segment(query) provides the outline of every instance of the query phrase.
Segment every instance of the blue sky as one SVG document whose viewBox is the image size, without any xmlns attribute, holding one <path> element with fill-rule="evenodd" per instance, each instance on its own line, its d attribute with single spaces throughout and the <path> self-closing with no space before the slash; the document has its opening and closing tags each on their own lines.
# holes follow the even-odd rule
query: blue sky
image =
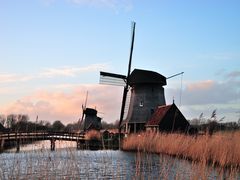
<svg viewBox="0 0 240 180">
<path fill-rule="evenodd" d="M 207 119 L 215 108 L 219 118 L 226 116 L 225 121 L 237 121 L 240 108 L 240 2 L 232 0 L 226 1 L 222 0 L 172 1 L 162 0 L 158 1 L 114 0 L 30 0 L 16 0 L 6 1 L 0 0 L 0 98 L 0 114 L 19 113 L 28 113 L 33 120 L 37 114 L 40 119 L 52 121 L 58 119 L 66 123 L 76 121 L 81 115 L 81 105 L 84 101 L 86 91 L 89 91 L 89 106 L 96 107 L 99 111 L 104 112 L 103 117 L 105 121 L 112 122 L 119 118 L 119 105 L 121 101 L 122 88 L 99 85 L 99 71 L 103 70 L 117 73 L 126 74 L 129 54 L 131 36 L 131 21 L 136 21 L 136 34 L 132 68 L 138 68 L 147 69 L 159 72 L 167 77 L 173 74 L 184 71 L 183 79 L 182 100 L 180 108 L 188 120 L 198 116 L 202 111 Z M 181 76 L 169 80 L 165 90 L 167 103 L 172 103 L 173 95 L 178 106 L 180 97 Z"/>
</svg>

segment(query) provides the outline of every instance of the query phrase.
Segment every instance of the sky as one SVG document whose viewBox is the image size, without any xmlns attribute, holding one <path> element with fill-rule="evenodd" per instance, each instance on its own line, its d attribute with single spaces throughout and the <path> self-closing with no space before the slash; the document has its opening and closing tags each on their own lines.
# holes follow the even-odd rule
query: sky
<svg viewBox="0 0 240 180">
<path fill-rule="evenodd" d="M 177 76 L 168 80 L 165 89 L 166 103 L 171 104 L 173 99 L 187 119 L 197 118 L 202 112 L 205 118 L 209 118 L 213 110 L 217 108 L 217 119 L 224 117 L 224 122 L 237 121 L 240 117 L 240 0 L 181 0 L 92 0 L 14 0 L 8 1 L 0 0 L 0 114 L 20 113 L 29 115 L 31 120 L 39 119 L 49 121 L 61 120 L 65 124 L 77 122 L 82 113 L 82 105 L 85 101 L 87 90 L 88 94 L 87 106 L 98 110 L 104 121 L 113 122 L 119 118 L 123 87 L 117 87 L 99 84 L 99 71 L 106 71 L 126 75 L 130 50 L 131 34 L 131 22 L 136 21 L 136 31 L 133 55 L 132 70 L 135 68 L 155 71 L 167 77 L 180 72 L 184 72 L 183 76 Z"/>
</svg>

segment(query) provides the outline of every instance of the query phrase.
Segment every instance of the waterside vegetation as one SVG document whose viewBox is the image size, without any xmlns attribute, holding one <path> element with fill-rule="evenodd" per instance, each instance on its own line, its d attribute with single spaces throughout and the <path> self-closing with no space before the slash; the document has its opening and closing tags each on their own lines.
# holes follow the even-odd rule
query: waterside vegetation
<svg viewBox="0 0 240 180">
<path fill-rule="evenodd" d="M 123 143 L 123 150 L 128 151 L 139 151 L 153 153 L 165 154 L 186 159 L 189 159 L 195 162 L 199 162 L 205 164 L 209 164 L 214 166 L 234 168 L 240 169 L 240 131 L 236 131 L 234 132 L 219 132 L 212 135 L 207 134 L 195 136 L 191 136 L 183 134 L 173 134 L 159 133 L 147 132 L 139 134 L 133 134 L 126 138 Z"/>
</svg>

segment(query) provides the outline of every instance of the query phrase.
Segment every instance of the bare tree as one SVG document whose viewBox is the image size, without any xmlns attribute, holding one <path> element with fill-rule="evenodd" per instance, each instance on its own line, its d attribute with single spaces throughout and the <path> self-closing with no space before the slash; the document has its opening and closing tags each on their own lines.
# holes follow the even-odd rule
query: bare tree
<svg viewBox="0 0 240 180">
<path fill-rule="evenodd" d="M 17 116 L 15 114 L 11 114 L 7 116 L 6 123 L 7 128 L 11 129 L 16 123 L 17 121 Z"/>
<path fill-rule="evenodd" d="M 1 114 L 0 117 L 0 123 L 3 125 L 1 126 L 5 126 L 6 120 L 6 119 L 5 115 Z"/>
</svg>

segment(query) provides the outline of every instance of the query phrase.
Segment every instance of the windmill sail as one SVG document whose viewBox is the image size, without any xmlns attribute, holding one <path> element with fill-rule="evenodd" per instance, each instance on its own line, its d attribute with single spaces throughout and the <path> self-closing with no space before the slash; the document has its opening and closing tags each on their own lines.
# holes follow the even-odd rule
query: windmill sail
<svg viewBox="0 0 240 180">
<path fill-rule="evenodd" d="M 87 104 L 88 96 L 88 90 L 86 94 L 85 104 L 83 105 L 82 106 L 82 116 L 83 117 L 79 118 L 78 122 L 79 130 L 81 126 L 84 118 L 86 108 Z"/>
<path fill-rule="evenodd" d="M 126 101 L 124 111 L 123 119 L 126 119 L 127 117 L 130 105 L 131 96 L 131 92 L 129 90 L 127 94 Z"/>
<path fill-rule="evenodd" d="M 112 85 L 117 86 L 125 86 L 126 84 L 126 76 L 118 74 L 111 73 L 105 72 L 100 72 L 100 84 Z"/>
<path fill-rule="evenodd" d="M 121 129 L 120 127 L 122 123 L 123 120 L 125 107 L 127 95 L 129 88 L 129 78 L 131 71 L 132 56 L 133 52 L 134 41 L 135 35 L 135 27 L 136 23 L 134 22 L 132 22 L 132 38 L 130 52 L 129 61 L 128 68 L 128 72 L 126 82 L 126 86 L 124 88 L 122 103 L 120 116 L 119 127 L 119 133 Z"/>
<path fill-rule="evenodd" d="M 134 44 L 135 32 L 135 27 L 136 23 L 134 22 L 132 22 L 132 37 L 131 46 L 129 60 L 128 71 L 128 75 L 127 76 L 128 78 L 131 72 L 131 64 L 132 60 L 133 48 Z"/>
<path fill-rule="evenodd" d="M 129 78 L 131 71 L 131 67 L 133 50 L 135 33 L 135 27 L 136 23 L 134 21 L 132 24 L 132 36 L 130 52 L 129 61 L 128 67 L 127 76 L 123 75 L 106 72 L 100 72 L 100 84 L 114 85 L 117 86 L 124 86 L 123 96 L 122 101 L 120 117 L 119 126 L 119 133 L 120 131 L 120 127 L 122 123 L 124 116 L 126 107 L 127 106 L 125 105 L 130 103 L 126 103 L 127 99 L 127 96 L 129 88 Z M 130 99 L 129 97 L 128 99 Z"/>
</svg>

